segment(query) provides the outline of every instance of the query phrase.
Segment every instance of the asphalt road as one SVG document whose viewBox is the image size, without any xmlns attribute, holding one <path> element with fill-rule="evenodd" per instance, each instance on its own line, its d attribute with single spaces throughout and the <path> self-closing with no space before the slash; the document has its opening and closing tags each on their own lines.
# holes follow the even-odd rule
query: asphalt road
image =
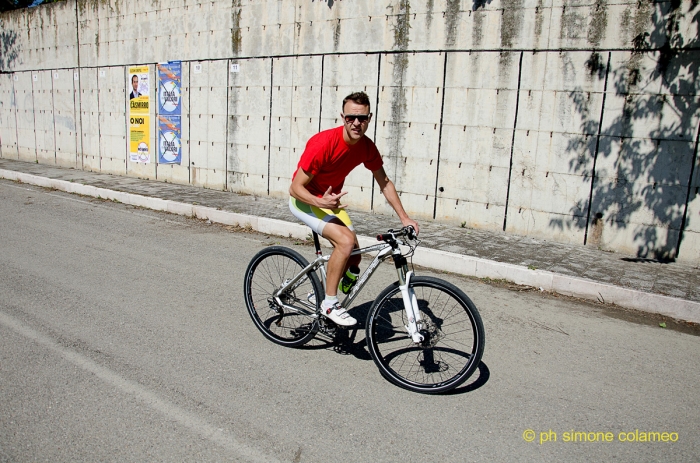
<svg viewBox="0 0 700 463">
<path fill-rule="evenodd" d="M 291 246 L 310 258 L 313 250 L 305 244 L 113 203 L 0 180 L 0 461 L 276 461 L 299 462 L 636 461 L 698 461 L 700 450 L 700 344 L 697 334 L 660 328 L 658 324 L 584 302 L 444 274 L 439 275 L 461 287 L 479 307 L 486 330 L 486 348 L 480 371 L 453 395 L 426 396 L 399 389 L 382 378 L 367 353 L 361 329 L 352 344 L 339 349 L 320 341 L 305 349 L 287 349 L 266 341 L 249 320 L 242 297 L 242 277 L 248 261 L 262 247 L 275 243 Z M 391 265 L 378 272 L 352 312 L 361 317 L 372 297 L 394 279 Z M 648 432 L 669 433 L 665 442 L 639 442 Z M 566 442 L 566 432 L 581 432 L 577 436 L 594 442 Z"/>
</svg>

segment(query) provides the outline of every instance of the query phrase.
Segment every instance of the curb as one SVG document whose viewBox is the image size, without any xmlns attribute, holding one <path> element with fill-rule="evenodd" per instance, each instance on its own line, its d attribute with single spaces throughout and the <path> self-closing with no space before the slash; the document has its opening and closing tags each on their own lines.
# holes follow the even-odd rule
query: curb
<svg viewBox="0 0 700 463">
<path fill-rule="evenodd" d="M 521 285 L 526 285 L 568 296 L 572 296 L 620 306 L 626 308 L 662 315 L 686 322 L 700 323 L 700 303 L 658 294 L 650 293 L 541 270 L 531 270 L 526 267 L 432 249 L 419 248 L 413 257 L 415 264 L 433 269 L 481 278 L 502 279 Z M 112 190 L 9 170 L 0 169 L 1 178 L 72 193 L 118 201 L 125 204 L 197 218 L 227 225 L 248 227 L 262 233 L 304 240 L 309 234 L 308 227 L 299 224 L 268 218 L 230 212 L 213 208 Z M 357 236 L 361 246 L 367 246 L 377 242 L 373 237 Z"/>
</svg>

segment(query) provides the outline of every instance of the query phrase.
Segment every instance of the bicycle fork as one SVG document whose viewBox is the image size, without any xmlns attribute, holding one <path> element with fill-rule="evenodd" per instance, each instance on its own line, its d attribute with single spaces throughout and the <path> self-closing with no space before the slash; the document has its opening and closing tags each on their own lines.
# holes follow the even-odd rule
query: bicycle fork
<svg viewBox="0 0 700 463">
<path fill-rule="evenodd" d="M 393 255 L 394 260 L 398 274 L 399 288 L 401 292 L 408 323 L 405 327 L 409 335 L 414 343 L 420 343 L 424 341 L 424 337 L 420 332 L 419 328 L 421 319 L 416 296 L 414 291 L 410 286 L 410 281 L 413 276 L 413 271 L 409 271 L 406 259 L 398 253 Z"/>
</svg>

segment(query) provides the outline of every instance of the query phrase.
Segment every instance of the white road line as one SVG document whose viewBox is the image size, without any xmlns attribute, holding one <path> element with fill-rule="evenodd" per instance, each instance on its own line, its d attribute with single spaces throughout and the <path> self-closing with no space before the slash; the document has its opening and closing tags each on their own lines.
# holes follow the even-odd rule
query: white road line
<svg viewBox="0 0 700 463">
<path fill-rule="evenodd" d="M 0 311 L 0 323 L 21 335 L 58 354 L 76 366 L 96 376 L 108 384 L 148 406 L 168 418 L 177 422 L 203 437 L 235 453 L 246 461 L 266 463 L 279 461 L 274 457 L 264 453 L 242 442 L 231 433 L 210 424 L 193 414 L 183 409 L 137 383 L 121 376 L 87 357 L 60 345 L 47 336 L 42 334 L 27 326 L 18 320 Z"/>
</svg>

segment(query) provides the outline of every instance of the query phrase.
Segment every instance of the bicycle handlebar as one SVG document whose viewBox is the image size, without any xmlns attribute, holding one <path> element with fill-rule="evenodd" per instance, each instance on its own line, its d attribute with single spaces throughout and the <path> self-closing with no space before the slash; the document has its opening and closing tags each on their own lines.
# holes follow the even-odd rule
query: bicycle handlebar
<svg viewBox="0 0 700 463">
<path fill-rule="evenodd" d="M 377 240 L 389 242 L 396 241 L 396 239 L 402 237 L 406 237 L 410 240 L 417 240 L 417 235 L 413 226 L 409 226 L 401 228 L 400 230 L 395 230 L 391 229 L 385 234 L 381 234 L 377 235 Z"/>
</svg>

